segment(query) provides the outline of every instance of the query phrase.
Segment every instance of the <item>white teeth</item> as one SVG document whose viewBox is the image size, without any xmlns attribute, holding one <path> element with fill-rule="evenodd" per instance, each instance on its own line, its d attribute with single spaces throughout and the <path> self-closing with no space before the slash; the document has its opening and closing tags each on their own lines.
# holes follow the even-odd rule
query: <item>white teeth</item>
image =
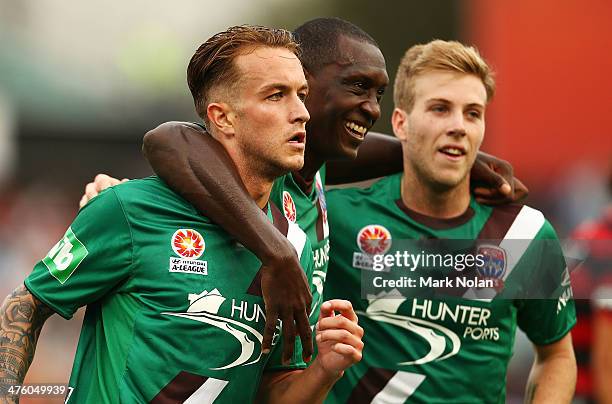
<svg viewBox="0 0 612 404">
<path fill-rule="evenodd" d="M 457 156 L 462 155 L 463 153 L 460 149 L 454 148 L 444 148 L 441 150 L 445 152 L 445 153 Z"/>
<path fill-rule="evenodd" d="M 363 135 L 367 132 L 367 128 L 364 127 L 356 124 L 353 122 L 347 122 L 345 125 L 346 127 L 359 133 Z"/>
</svg>

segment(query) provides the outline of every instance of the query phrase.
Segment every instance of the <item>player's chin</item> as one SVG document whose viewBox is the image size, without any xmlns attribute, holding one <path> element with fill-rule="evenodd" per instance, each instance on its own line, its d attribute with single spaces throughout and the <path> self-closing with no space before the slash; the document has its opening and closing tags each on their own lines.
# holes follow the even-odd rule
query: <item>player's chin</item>
<svg viewBox="0 0 612 404">
<path fill-rule="evenodd" d="M 301 154 L 296 154 L 292 156 L 289 156 L 285 159 L 284 160 L 282 164 L 283 168 L 288 171 L 296 171 L 301 170 L 304 164 L 304 157 L 303 153 Z"/>
<path fill-rule="evenodd" d="M 354 160 L 357 156 L 360 143 L 344 142 L 340 142 L 339 144 L 327 153 L 328 159 L 333 160 Z"/>
<path fill-rule="evenodd" d="M 443 188 L 449 189 L 456 187 L 464 181 L 466 177 L 466 173 L 462 170 L 441 170 L 436 173 L 435 178 L 435 182 Z"/>
</svg>

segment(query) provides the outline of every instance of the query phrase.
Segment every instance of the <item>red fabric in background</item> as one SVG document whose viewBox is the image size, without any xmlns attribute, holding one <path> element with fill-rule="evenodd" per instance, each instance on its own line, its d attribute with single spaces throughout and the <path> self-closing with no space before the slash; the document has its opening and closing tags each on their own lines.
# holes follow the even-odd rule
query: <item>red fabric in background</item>
<svg viewBox="0 0 612 404">
<path fill-rule="evenodd" d="M 487 0 L 469 0 L 464 4 L 465 38 L 478 47 L 497 72 L 498 91 L 487 113 L 487 129 L 483 148 L 512 162 L 519 177 L 526 180 L 532 190 L 549 182 L 553 175 L 563 174 L 569 165 L 585 159 L 606 170 L 612 158 L 612 46 L 612 2 L 607 0 L 536 0 L 493 1 Z"/>
</svg>

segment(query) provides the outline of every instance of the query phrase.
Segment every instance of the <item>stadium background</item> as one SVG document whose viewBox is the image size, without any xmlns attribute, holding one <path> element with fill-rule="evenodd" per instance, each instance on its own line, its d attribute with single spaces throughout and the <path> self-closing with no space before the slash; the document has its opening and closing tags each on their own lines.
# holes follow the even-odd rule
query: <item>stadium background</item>
<svg viewBox="0 0 612 404">
<path fill-rule="evenodd" d="M 377 39 L 386 58 L 391 81 L 400 58 L 408 46 L 433 39 L 456 39 L 476 44 L 497 72 L 498 92 L 487 114 L 487 136 L 483 149 L 512 162 L 516 173 L 532 190 L 527 203 L 544 211 L 563 238 L 580 221 L 596 215 L 606 200 L 605 182 L 612 163 L 612 116 L 609 112 L 612 88 L 612 54 L 610 50 L 612 3 L 604 0 L 515 0 L 423 1 L 311 0 L 227 0 L 220 2 L 191 0 L 154 4 L 145 0 L 119 1 L 60 2 L 49 0 L 0 0 L 0 296 L 5 296 L 22 281 L 34 265 L 60 237 L 75 214 L 83 187 L 98 171 L 132 179 L 152 173 L 139 151 L 143 133 L 166 120 L 196 120 L 185 79 L 185 67 L 195 48 L 210 35 L 230 25 L 253 23 L 292 28 L 316 16 L 338 16 L 356 23 Z M 83 312 L 68 323 L 55 315 L 43 328 L 36 356 L 26 382 L 67 383 Z M 509 375 L 508 402 L 520 402 L 531 359 L 530 347 L 524 337 L 519 337 Z M 383 115 L 374 130 L 390 134 L 391 88 L 383 100 Z M 484 383 L 493 383 L 484 374 L 465 377 L 482 377 Z M 50 402 L 35 398 L 21 402 Z"/>
</svg>

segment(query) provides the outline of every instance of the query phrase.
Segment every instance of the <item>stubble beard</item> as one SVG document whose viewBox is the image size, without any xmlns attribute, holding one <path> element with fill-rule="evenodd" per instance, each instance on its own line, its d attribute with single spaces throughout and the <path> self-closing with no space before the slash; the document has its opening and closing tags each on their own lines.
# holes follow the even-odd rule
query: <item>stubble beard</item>
<svg viewBox="0 0 612 404">
<path fill-rule="evenodd" d="M 410 164 L 418 182 L 419 183 L 437 193 L 446 193 L 456 188 L 464 181 L 467 176 L 467 171 L 459 178 L 436 175 L 433 163 L 429 164 L 424 159 L 420 158 L 416 160 L 410 158 Z"/>
</svg>

